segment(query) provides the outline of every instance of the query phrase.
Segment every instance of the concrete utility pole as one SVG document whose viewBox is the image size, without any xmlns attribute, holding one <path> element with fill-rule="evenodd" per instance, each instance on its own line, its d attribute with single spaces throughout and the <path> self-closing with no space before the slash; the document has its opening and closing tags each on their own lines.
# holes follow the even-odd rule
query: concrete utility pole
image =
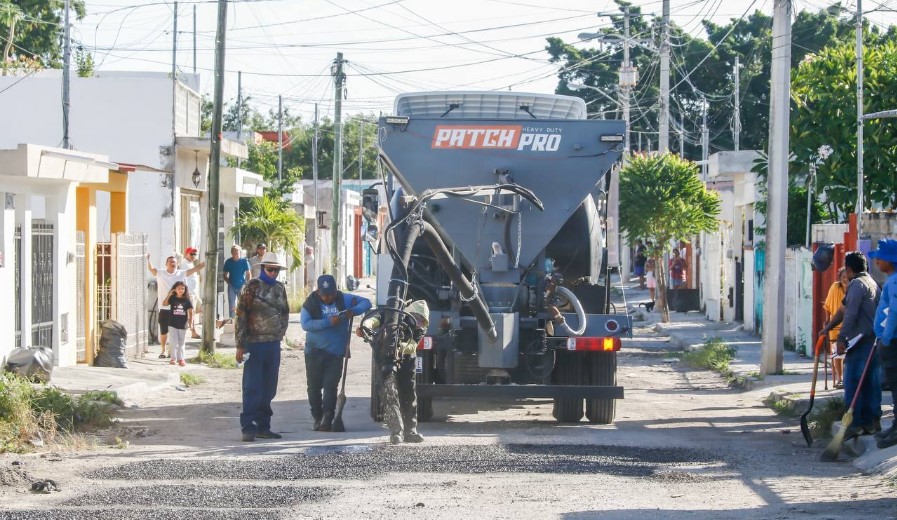
<svg viewBox="0 0 897 520">
<path fill-rule="evenodd" d="M 857 203 L 855 211 L 857 215 L 858 236 L 862 236 L 864 204 L 864 119 L 863 115 L 864 109 L 863 105 L 864 101 L 863 93 L 864 77 L 863 54 L 863 19 L 862 0 L 857 0 L 856 33 L 856 59 L 857 81 Z"/>
<path fill-rule="evenodd" d="M 283 157 L 283 114 L 282 97 L 280 94 L 278 97 L 278 181 L 282 183 Z"/>
<path fill-rule="evenodd" d="M 238 70 L 238 80 L 237 87 L 238 91 L 237 100 L 237 137 L 238 141 L 242 141 L 243 113 L 242 84 L 242 72 Z"/>
<path fill-rule="evenodd" d="M 624 56 L 619 78 L 619 83 L 623 100 L 623 117 L 625 122 L 624 151 L 627 156 L 630 151 L 630 99 L 631 89 L 637 84 L 637 70 L 631 65 L 630 58 L 630 6 L 626 5 L 624 9 L 624 41 L 623 48 Z"/>
<path fill-rule="evenodd" d="M 684 159 L 685 132 L 684 127 L 684 117 L 680 112 L 679 131 L 679 156 Z"/>
<path fill-rule="evenodd" d="M 207 220 L 206 263 L 203 293 L 204 301 L 202 351 L 208 353 L 215 353 L 215 323 L 217 316 L 217 301 L 218 259 L 222 246 L 219 242 L 219 223 L 221 143 L 225 56 L 225 44 L 227 17 L 227 0 L 218 0 L 218 16 L 216 36 L 215 71 L 211 140 L 207 201 Z"/>
<path fill-rule="evenodd" d="M 358 162 L 359 182 L 363 179 L 363 130 L 363 121 L 359 119 L 358 121 L 359 139 L 359 143 Z"/>
<path fill-rule="evenodd" d="M 740 147 L 740 134 L 742 127 L 740 119 L 740 59 L 736 55 L 734 69 L 734 118 L 733 135 L 734 151 L 739 151 Z"/>
<path fill-rule="evenodd" d="M 318 265 L 320 265 L 320 253 L 318 249 L 318 217 L 319 213 L 318 198 L 318 147 L 319 133 L 318 110 L 318 104 L 315 102 L 313 143 L 312 156 L 313 192 L 315 215 L 313 222 L 312 232 L 313 248 L 315 253 L 313 271 L 311 279 L 316 281 L 318 274 Z"/>
<path fill-rule="evenodd" d="M 663 0 L 662 9 L 662 37 L 660 53 L 661 57 L 660 90 L 660 108 L 659 137 L 658 148 L 660 153 L 666 153 L 669 148 L 669 122 L 670 112 L 669 108 L 670 90 L 670 0 Z"/>
<path fill-rule="evenodd" d="M 345 77 L 343 70 L 343 54 L 339 52 L 332 66 L 331 72 L 334 79 L 335 106 L 334 127 L 333 179 L 331 241 L 331 273 L 335 278 L 339 287 L 344 286 L 340 269 L 342 260 L 341 256 L 340 237 L 341 186 L 342 162 L 342 149 L 341 104 L 343 93 L 343 84 Z"/>
<path fill-rule="evenodd" d="M 708 174 L 709 146 L 709 129 L 707 124 L 708 104 L 707 99 L 703 97 L 701 98 L 702 108 L 702 133 L 701 137 L 702 151 L 702 163 L 701 168 L 702 176 L 702 180 L 706 182 Z"/>
<path fill-rule="evenodd" d="M 173 5 L 173 41 L 172 64 L 172 136 L 173 140 L 172 145 L 173 164 L 176 164 L 176 133 L 177 128 L 176 124 L 177 118 L 177 52 L 178 30 L 177 26 L 178 16 L 178 3 L 176 0 Z"/>
<path fill-rule="evenodd" d="M 69 20 L 70 0 L 65 0 L 64 9 L 64 53 L 63 76 L 63 98 L 62 102 L 63 114 L 63 148 L 67 149 L 71 149 L 69 130 L 70 89 L 71 46 L 70 37 L 70 25 Z"/>
<path fill-rule="evenodd" d="M 770 132 L 769 144 L 767 186 L 768 200 L 764 289 L 763 334 L 761 352 L 761 373 L 765 375 L 782 371 L 783 366 L 785 261 L 787 218 L 787 172 L 789 155 L 791 32 L 792 0 L 775 0 L 774 7 L 771 76 Z"/>
</svg>

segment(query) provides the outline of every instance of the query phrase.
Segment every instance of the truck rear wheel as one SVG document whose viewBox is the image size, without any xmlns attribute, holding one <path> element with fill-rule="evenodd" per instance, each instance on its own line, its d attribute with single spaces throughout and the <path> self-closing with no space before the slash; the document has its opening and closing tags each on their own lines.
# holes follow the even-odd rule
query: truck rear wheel
<svg viewBox="0 0 897 520">
<path fill-rule="evenodd" d="M 554 383 L 560 385 L 580 385 L 584 384 L 584 378 L 582 358 L 576 353 L 559 350 L 555 352 L 556 358 L 554 373 Z M 583 399 L 555 398 L 554 403 L 553 415 L 559 423 L 577 423 L 583 418 Z"/>
<path fill-rule="evenodd" d="M 422 351 L 418 354 L 421 357 L 422 369 L 421 373 L 416 374 L 416 386 L 431 384 L 434 382 L 434 376 L 433 353 L 430 351 Z M 432 397 L 417 397 L 417 417 L 419 422 L 426 422 L 431 420 L 433 415 L 433 401 Z"/>
<path fill-rule="evenodd" d="M 590 355 L 589 363 L 585 364 L 589 367 L 590 385 L 601 386 L 616 386 L 616 352 L 597 352 Z M 586 416 L 589 422 L 597 424 L 612 424 L 615 414 L 615 399 L 586 399 Z"/>
</svg>

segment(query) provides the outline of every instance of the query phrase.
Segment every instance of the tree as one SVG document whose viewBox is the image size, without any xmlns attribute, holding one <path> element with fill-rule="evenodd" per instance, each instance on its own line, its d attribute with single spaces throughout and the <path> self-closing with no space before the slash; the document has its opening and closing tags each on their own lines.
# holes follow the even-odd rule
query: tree
<svg viewBox="0 0 897 520">
<path fill-rule="evenodd" d="M 792 78 L 792 98 L 796 108 L 792 111 L 791 134 L 791 148 L 797 159 L 791 177 L 804 175 L 820 146 L 829 145 L 833 150 L 832 155 L 820 163 L 817 172 L 817 181 L 833 219 L 843 221 L 855 208 L 857 197 L 856 104 L 856 74 L 854 45 L 847 44 L 828 48 L 817 54 L 808 55 L 794 72 Z M 864 127 L 864 192 L 868 206 L 875 203 L 889 209 L 897 206 L 897 136 L 897 122 L 893 119 L 868 120 Z M 897 108 L 897 41 L 890 33 L 864 46 L 864 114 Z"/>
<path fill-rule="evenodd" d="M 699 175 L 699 170 L 696 164 L 672 154 L 654 155 L 655 156 L 636 155 L 622 168 L 620 180 L 620 207 L 619 214 L 621 230 L 631 238 L 654 238 L 654 248 L 647 253 L 655 259 L 655 276 L 657 283 L 658 305 L 662 314 L 663 322 L 669 322 L 669 312 L 666 300 L 666 270 L 662 260 L 663 254 L 671 249 L 672 241 L 687 240 L 702 231 L 711 232 L 718 230 L 718 216 L 720 209 L 720 198 L 715 192 L 707 190 Z"/>
<path fill-rule="evenodd" d="M 231 237 L 239 237 L 243 244 L 249 244 L 248 249 L 254 248 L 254 244 L 261 243 L 266 243 L 270 251 L 279 251 L 288 253 L 292 258 L 291 270 L 298 268 L 303 258 L 301 247 L 304 243 L 304 238 L 305 223 L 304 218 L 300 216 L 280 198 L 268 194 L 264 196 L 251 199 L 246 210 L 241 212 L 230 231 Z"/>
<path fill-rule="evenodd" d="M 64 0 L 0 0 L 0 33 L 7 44 L 8 51 L 4 57 L 11 57 L 19 61 L 22 57 L 38 60 L 45 67 L 60 68 L 62 64 L 62 40 L 60 36 L 60 28 L 63 24 L 64 16 Z M 86 15 L 85 0 L 71 0 L 72 16 L 80 20 Z"/>
</svg>

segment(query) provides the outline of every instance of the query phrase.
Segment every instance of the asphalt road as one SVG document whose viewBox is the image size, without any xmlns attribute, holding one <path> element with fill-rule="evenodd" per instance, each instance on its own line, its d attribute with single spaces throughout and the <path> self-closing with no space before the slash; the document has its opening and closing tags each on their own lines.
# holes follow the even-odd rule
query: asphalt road
<svg viewBox="0 0 897 520">
<path fill-rule="evenodd" d="M 644 330 L 619 355 L 618 382 L 626 388 L 626 398 L 618 404 L 615 425 L 560 425 L 551 418 L 551 401 L 436 401 L 434 421 L 421 424 L 425 444 L 389 446 L 385 429 L 368 418 L 369 359 L 361 342 L 353 346 L 344 434 L 312 432 L 304 391 L 304 369 L 300 351 L 285 350 L 273 428 L 283 433 L 285 439 L 240 443 L 237 418 L 239 411 L 239 371 L 202 370 L 209 382 L 183 391 L 173 389 L 147 396 L 122 413 L 122 423 L 91 450 L 57 450 L 24 456 L 1 457 L 0 518 L 102 519 L 240 519 L 349 518 L 506 519 L 783 518 L 895 518 L 897 508 L 892 485 L 877 477 L 859 475 L 849 465 L 820 463 L 821 447 L 806 448 L 794 418 L 779 417 L 760 403 L 766 392 L 732 390 L 715 374 L 685 370 L 663 350 L 663 340 Z M 33 479 L 55 479 L 61 491 L 41 495 L 27 491 Z"/>
</svg>

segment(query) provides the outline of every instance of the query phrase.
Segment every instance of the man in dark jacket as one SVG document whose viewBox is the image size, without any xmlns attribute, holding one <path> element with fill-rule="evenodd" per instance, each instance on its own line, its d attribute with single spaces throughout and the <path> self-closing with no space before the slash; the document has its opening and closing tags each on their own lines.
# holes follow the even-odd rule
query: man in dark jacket
<svg viewBox="0 0 897 520">
<path fill-rule="evenodd" d="M 351 333 L 350 327 L 353 317 L 365 313 L 373 306 L 367 298 L 337 291 L 335 279 L 330 275 L 321 275 L 317 281 L 317 289 L 304 302 L 301 313 L 301 325 L 306 334 L 305 357 L 308 399 L 316 431 L 331 431 L 337 398 L 337 389 L 342 372 L 343 360 Z"/>
</svg>

